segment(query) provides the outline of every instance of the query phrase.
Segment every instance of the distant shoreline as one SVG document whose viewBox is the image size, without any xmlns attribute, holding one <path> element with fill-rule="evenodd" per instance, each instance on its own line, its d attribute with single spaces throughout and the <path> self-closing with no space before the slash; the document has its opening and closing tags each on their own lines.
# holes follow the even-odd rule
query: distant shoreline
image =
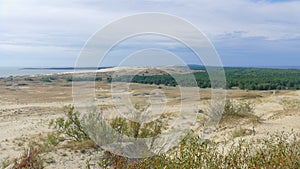
<svg viewBox="0 0 300 169">
<path fill-rule="evenodd" d="M 113 68 L 111 67 L 83 67 L 79 68 L 71 67 L 56 67 L 44 68 L 40 68 L 30 67 L 28 68 L 20 68 L 20 70 L 95 70 L 95 69 L 97 70 L 109 68 Z"/>
<path fill-rule="evenodd" d="M 20 68 L 20 70 L 97 70 L 110 68 L 119 67 L 117 66 L 108 66 L 106 67 L 70 67 L 30 67 Z M 247 68 L 264 69 L 300 69 L 300 66 L 225 66 L 222 68 Z M 189 64 L 191 65 L 187 65 L 192 69 L 196 67 L 200 68 L 205 69 L 205 66 L 201 65 L 197 65 Z M 207 66 L 210 67 L 215 67 L 213 66 Z M 137 67 L 139 67 L 138 65 Z M 153 67 L 155 67 L 154 65 Z M 180 65 L 179 67 L 181 67 Z"/>
<path fill-rule="evenodd" d="M 0 78 L 3 78 L 13 76 L 24 76 L 41 75 L 45 75 L 61 73 L 71 73 L 75 71 L 97 71 L 107 69 L 111 69 L 116 68 L 118 67 L 109 66 L 111 67 L 82 67 L 78 68 L 74 67 L 23 67 L 25 68 L 19 67 L 0 67 Z M 259 69 L 288 70 L 300 70 L 300 66 L 265 66 L 255 67 L 229 66 L 225 66 L 224 69 L 236 68 L 255 69 Z M 191 70 L 205 70 L 208 68 L 202 65 L 195 65 L 189 64 L 191 65 L 188 65 Z M 127 67 L 131 67 L 133 66 L 129 66 Z"/>
<path fill-rule="evenodd" d="M 101 70 L 109 68 L 112 68 L 110 67 L 99 67 L 95 68 L 89 67 L 82 68 L 66 67 L 29 67 L 25 68 L 17 67 L 0 67 L 0 78 L 6 78 L 12 76 L 14 77 L 19 76 L 28 76 L 45 75 L 61 73 L 71 73 L 75 71 L 90 71 Z"/>
</svg>

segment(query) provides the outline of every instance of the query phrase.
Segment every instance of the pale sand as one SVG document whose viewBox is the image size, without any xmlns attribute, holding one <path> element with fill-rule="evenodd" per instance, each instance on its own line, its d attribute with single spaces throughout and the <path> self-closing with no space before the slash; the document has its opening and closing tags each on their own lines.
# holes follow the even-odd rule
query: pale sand
<svg viewBox="0 0 300 169">
<path fill-rule="evenodd" d="M 45 86 L 39 87 L 39 84 L 34 84 L 34 87 L 29 86 L 25 88 L 20 88 L 0 86 L 1 93 L 0 102 L 0 163 L 7 159 L 13 159 L 19 157 L 28 144 L 25 140 L 35 137 L 39 134 L 45 135 L 53 130 L 48 128 L 49 120 L 64 116 L 62 107 L 67 105 L 72 104 L 72 95 L 71 86 L 66 87 L 59 83 L 54 86 Z M 284 108 L 281 103 L 283 98 L 300 99 L 300 91 L 283 91 L 273 96 L 270 92 L 261 92 L 255 91 L 251 92 L 230 90 L 228 93 L 230 98 L 238 99 L 251 94 L 258 94 L 262 96 L 261 98 L 251 98 L 249 100 L 255 103 L 255 114 L 259 116 L 264 120 L 260 123 L 255 125 L 256 135 L 250 136 L 246 136 L 252 138 L 265 136 L 269 133 L 273 133 L 277 131 L 292 131 L 300 132 L 300 110 L 296 110 L 286 113 L 282 112 Z M 46 168 L 73 168 L 84 167 L 85 163 L 88 158 L 96 159 L 101 154 L 92 155 L 72 152 L 68 150 L 60 150 L 57 152 L 53 152 L 47 155 L 54 158 L 56 162 L 52 164 L 46 164 Z M 175 100 L 179 98 L 175 95 L 171 95 L 174 88 L 167 88 L 164 90 L 174 98 L 170 100 L 171 104 L 168 111 L 176 111 L 179 101 Z M 218 131 L 214 134 L 219 136 L 217 140 L 230 139 L 230 134 L 234 128 Z M 202 98 L 209 98 L 209 89 L 201 89 L 200 93 Z M 190 99 L 190 103 L 191 107 L 198 104 L 201 108 L 205 108 L 204 104 L 209 100 L 204 101 L 199 105 L 198 101 L 196 104 L 194 99 Z M 105 83 L 101 85 L 100 95 L 104 94 L 110 86 Z M 134 84 L 136 88 L 139 88 L 139 92 L 145 91 L 146 85 Z M 42 95 L 48 98 L 38 98 L 36 94 L 29 95 L 33 91 L 37 92 Z M 243 124 L 244 128 L 252 129 L 253 124 Z M 105 102 L 106 99 L 98 99 L 104 105 L 109 106 L 109 102 Z M 157 88 L 157 86 L 148 87 L 150 91 Z M 61 156 L 67 151 L 68 156 Z M 18 95 L 11 94 L 11 90 Z M 104 71 L 113 71 L 113 68 Z M 179 126 L 184 126 L 188 124 L 180 124 Z M 139 99 L 143 100 L 143 94 Z M 15 100 L 19 101 L 16 104 Z M 22 93 L 27 94 L 23 96 Z"/>
</svg>

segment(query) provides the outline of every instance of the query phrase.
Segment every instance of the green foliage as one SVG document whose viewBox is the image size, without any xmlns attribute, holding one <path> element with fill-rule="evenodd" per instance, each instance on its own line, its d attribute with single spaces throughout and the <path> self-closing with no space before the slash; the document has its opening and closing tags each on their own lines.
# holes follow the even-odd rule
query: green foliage
<svg viewBox="0 0 300 169">
<path fill-rule="evenodd" d="M 154 121 L 152 121 L 148 123 L 141 123 L 129 120 L 121 117 L 117 117 L 111 121 L 111 127 L 117 131 L 118 133 L 127 135 L 128 136 L 135 138 L 141 138 L 154 137 L 159 135 L 162 131 L 163 128 L 164 130 L 161 119 L 158 119 Z"/>
<path fill-rule="evenodd" d="M 43 77 L 39 80 L 43 82 L 48 82 L 49 83 L 53 81 L 48 77 Z"/>
<path fill-rule="evenodd" d="M 292 90 L 296 90 L 300 89 L 300 70 L 288 69 L 274 69 L 252 68 L 237 68 L 225 67 L 224 69 L 226 77 L 226 85 L 225 87 L 222 81 L 215 80 L 214 83 L 216 88 L 224 88 L 229 89 L 236 88 L 251 90 L 286 90 L 284 89 Z M 173 75 L 177 81 L 170 75 L 163 74 L 165 75 L 161 75 L 143 76 L 137 75 L 133 77 L 131 76 L 122 76 L 114 79 L 114 81 L 130 82 L 130 78 L 132 83 L 155 84 L 159 85 L 162 84 L 169 86 L 175 86 L 179 84 L 182 86 L 189 86 L 194 85 L 192 80 L 185 80 L 188 74 L 179 74 Z M 196 72 L 192 74 L 195 78 L 197 82 L 197 85 L 201 88 L 211 88 L 211 82 L 208 73 L 204 67 L 191 66 L 190 68 L 193 70 L 201 70 L 200 72 Z M 111 78 L 107 81 L 111 83 Z M 213 70 L 219 68 L 210 68 Z"/>
<path fill-rule="evenodd" d="M 48 147 L 50 146 L 54 146 L 58 145 L 60 141 L 59 136 L 59 134 L 57 133 L 52 133 L 54 134 L 49 134 L 48 133 L 47 138 L 44 139 L 44 145 Z"/>
<path fill-rule="evenodd" d="M 107 77 L 106 81 L 108 82 L 112 82 L 112 77 Z"/>
<path fill-rule="evenodd" d="M 161 117 L 156 120 L 146 123 L 141 123 L 127 119 L 122 117 L 118 117 L 111 120 L 110 124 L 112 128 L 122 135 L 126 135 L 133 138 L 146 138 L 153 137 L 152 140 L 152 145 L 155 140 L 156 136 L 157 136 L 163 132 L 161 131 L 167 127 L 163 125 L 163 121 L 165 117 L 162 115 Z M 129 159 L 118 155 L 112 154 L 109 152 L 105 152 L 105 157 L 98 163 L 100 167 L 105 168 L 109 168 L 110 166 L 114 166 L 114 168 L 121 168 L 130 164 L 136 161 L 135 159 Z M 136 105 L 135 108 L 142 111 L 140 105 Z M 139 117 L 141 112 L 137 112 L 137 118 Z"/>
<path fill-rule="evenodd" d="M 66 80 L 68 82 L 74 82 L 72 81 L 76 82 L 89 81 L 102 81 L 102 78 L 100 77 L 84 76 L 80 77 L 67 77 Z"/>
<path fill-rule="evenodd" d="M 121 117 L 116 117 L 118 118 L 113 119 L 111 123 L 111 127 L 117 131 L 118 133 L 128 135 L 129 127 L 128 129 L 128 124 L 126 119 Z"/>
<path fill-rule="evenodd" d="M 240 87 L 241 89 L 258 90 L 276 90 L 289 89 L 293 90 L 296 89 L 300 89 L 300 70 L 284 69 L 269 69 L 247 68 L 225 68 L 226 75 L 227 81 L 227 85 L 229 88 L 234 87 Z"/>
<path fill-rule="evenodd" d="M 144 76 L 138 75 L 134 76 L 126 75 L 127 76 L 122 76 L 112 79 L 114 80 L 112 81 L 123 82 L 131 82 L 135 83 L 150 84 L 154 84 L 158 85 L 162 84 L 168 86 L 176 86 L 177 84 L 177 83 L 173 77 L 169 75 L 162 75 Z M 111 82 L 112 80 L 111 78 L 108 82 Z"/>
<path fill-rule="evenodd" d="M 25 81 L 34 81 L 32 78 L 28 77 L 24 78 Z"/>
<path fill-rule="evenodd" d="M 168 155 L 162 154 L 144 159 L 139 160 L 129 159 L 118 156 L 114 158 L 112 163 L 106 163 L 111 165 L 106 166 L 106 168 L 110 168 L 112 167 L 120 169 L 145 169 L 149 168 L 182 169 L 188 168 L 193 169 L 206 168 L 219 169 L 242 168 L 272 168 L 276 169 L 283 168 L 299 168 L 300 164 L 300 149 L 299 134 L 295 133 L 278 133 L 265 138 L 247 141 L 241 140 L 236 143 L 232 143 L 231 145 L 225 145 L 218 143 L 203 140 L 197 137 L 184 139 L 178 147 L 168 152 Z"/>
<path fill-rule="evenodd" d="M 238 128 L 234 130 L 233 129 L 232 136 L 234 138 L 250 135 L 253 134 L 254 131 L 253 130 L 245 129 L 240 127 Z"/>
<path fill-rule="evenodd" d="M 228 100 L 226 100 L 224 108 L 224 113 L 223 111 L 222 117 L 220 121 L 220 124 L 236 124 L 239 120 L 244 119 L 248 121 L 249 122 L 255 123 L 259 123 L 261 121 L 260 117 L 259 117 L 253 113 L 254 109 L 254 107 L 252 103 L 245 101 L 247 102 L 235 102 Z"/>
<path fill-rule="evenodd" d="M 79 118 L 79 112 L 75 111 L 75 110 L 74 106 L 69 106 L 65 108 L 67 112 L 66 113 L 67 118 L 59 118 L 55 120 L 52 120 L 49 125 L 53 127 L 55 129 L 57 129 L 59 134 L 63 134 L 76 141 L 81 141 L 89 139 L 89 138 L 88 134 L 84 131 L 83 127 Z"/>
<path fill-rule="evenodd" d="M 247 113 L 252 113 L 254 109 L 252 104 L 249 102 L 240 102 L 236 104 L 235 104 L 231 101 L 230 100 L 226 100 L 225 104 L 224 109 L 223 115 L 239 115 L 239 114 L 241 115 Z"/>
<path fill-rule="evenodd" d="M 49 83 L 55 80 L 57 80 L 57 77 L 53 76 L 47 76 L 40 78 L 40 81 Z M 29 78 L 25 79 L 25 80 L 29 81 L 33 81 L 33 79 Z"/>
</svg>

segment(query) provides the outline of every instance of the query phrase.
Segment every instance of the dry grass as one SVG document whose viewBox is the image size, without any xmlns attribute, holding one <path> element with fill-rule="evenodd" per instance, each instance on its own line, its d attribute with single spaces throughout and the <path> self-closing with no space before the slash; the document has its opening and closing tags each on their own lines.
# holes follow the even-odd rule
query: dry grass
<svg viewBox="0 0 300 169">
<path fill-rule="evenodd" d="M 232 137 L 234 138 L 246 136 L 251 135 L 252 135 L 256 132 L 253 130 L 245 129 L 243 128 L 239 127 L 235 129 L 232 131 Z"/>
<path fill-rule="evenodd" d="M 132 160 L 122 157 L 114 158 L 109 165 L 103 166 L 101 162 L 98 164 L 105 168 L 132 169 L 138 168 L 142 169 L 151 168 L 182 169 L 189 168 L 193 169 L 206 168 L 218 169 L 241 168 L 300 168 L 300 153 L 299 134 L 293 133 L 278 133 L 273 135 L 270 135 L 266 138 L 247 141 L 241 140 L 236 143 L 229 145 L 220 144 L 212 142 L 205 142 L 198 138 L 192 138 L 183 140 L 179 147 L 169 152 L 169 154 L 163 154 L 137 161 Z M 226 146 L 228 149 L 221 148 Z"/>
<path fill-rule="evenodd" d="M 249 123 L 256 124 L 260 122 L 260 117 L 256 116 L 253 112 L 253 104 L 249 102 L 238 102 L 234 103 L 233 101 L 227 100 L 225 104 L 223 115 L 220 121 L 220 125 L 228 125 L 233 126 L 240 125 L 244 123 Z"/>
</svg>

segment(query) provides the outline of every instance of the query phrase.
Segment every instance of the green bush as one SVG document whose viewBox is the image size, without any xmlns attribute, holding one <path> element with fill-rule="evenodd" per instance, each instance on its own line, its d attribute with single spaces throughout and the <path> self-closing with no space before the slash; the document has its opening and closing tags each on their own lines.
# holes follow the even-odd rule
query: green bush
<svg viewBox="0 0 300 169">
<path fill-rule="evenodd" d="M 227 100 L 226 100 L 225 104 L 224 109 L 221 120 L 220 119 L 220 124 L 232 124 L 236 125 L 240 120 L 245 120 L 254 124 L 256 123 L 260 123 L 261 121 L 260 117 L 259 117 L 253 113 L 254 109 L 254 107 L 252 103 L 248 102 L 238 102 L 234 103 L 233 101 Z"/>
<path fill-rule="evenodd" d="M 135 138 L 141 138 L 154 137 L 160 134 L 161 134 L 162 130 L 165 127 L 162 125 L 162 121 L 160 119 L 147 123 L 141 123 L 129 120 L 126 119 L 121 117 L 117 117 L 111 121 L 111 127 L 117 131 L 118 133 L 127 135 L 128 136 Z"/>
<path fill-rule="evenodd" d="M 165 115 L 161 115 L 159 119 L 146 123 L 141 123 L 137 122 L 142 112 L 146 109 L 142 109 L 138 104 L 134 107 L 141 112 L 136 113 L 136 121 L 129 120 L 125 118 L 121 117 L 113 118 L 110 122 L 111 127 L 120 134 L 128 136 L 135 139 L 140 138 L 147 138 L 152 137 L 151 144 L 150 146 L 152 147 L 157 136 L 162 133 L 162 131 L 167 128 L 166 127 Z M 123 166 L 127 166 L 135 162 L 137 160 L 135 159 L 131 159 L 107 152 L 105 152 L 106 156 L 99 162 L 99 166 L 103 168 L 114 166 L 115 168 L 119 168 Z"/>
<path fill-rule="evenodd" d="M 236 115 L 246 113 L 252 113 L 254 109 L 253 106 L 254 105 L 249 102 L 240 102 L 236 104 L 235 104 L 231 101 L 230 100 L 226 100 L 225 104 L 224 109 L 223 115 Z"/>
<path fill-rule="evenodd" d="M 74 82 L 72 81 L 76 82 L 89 81 L 102 81 L 102 77 L 85 76 L 80 77 L 76 76 L 74 77 L 67 77 L 65 80 L 68 82 Z"/>
<path fill-rule="evenodd" d="M 51 120 L 49 126 L 51 126 L 55 129 L 57 129 L 57 131 L 59 134 L 63 134 L 72 139 L 76 141 L 81 141 L 85 140 L 90 139 L 87 133 L 85 132 L 81 123 L 81 121 L 79 118 L 79 112 L 75 111 L 75 110 L 74 106 L 68 106 L 64 109 L 66 109 L 66 114 L 67 118 L 59 118 L 55 120 Z"/>
<path fill-rule="evenodd" d="M 42 77 L 40 80 L 40 81 L 45 82 L 52 82 L 52 80 L 50 78 L 46 77 Z"/>
</svg>

